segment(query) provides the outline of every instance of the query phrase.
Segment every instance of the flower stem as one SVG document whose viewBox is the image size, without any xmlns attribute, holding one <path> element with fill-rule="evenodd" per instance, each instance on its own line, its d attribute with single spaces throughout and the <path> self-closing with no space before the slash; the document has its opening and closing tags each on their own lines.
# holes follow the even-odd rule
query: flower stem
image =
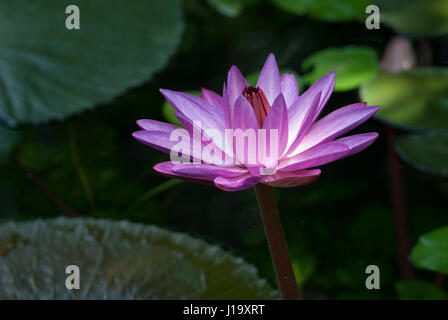
<svg viewBox="0 0 448 320">
<path fill-rule="evenodd" d="M 288 249 L 276 203 L 272 188 L 262 184 L 256 184 L 255 189 L 258 203 L 268 243 L 276 274 L 276 276 L 283 300 L 299 300 L 300 296 L 296 280 L 294 274 Z"/>
</svg>

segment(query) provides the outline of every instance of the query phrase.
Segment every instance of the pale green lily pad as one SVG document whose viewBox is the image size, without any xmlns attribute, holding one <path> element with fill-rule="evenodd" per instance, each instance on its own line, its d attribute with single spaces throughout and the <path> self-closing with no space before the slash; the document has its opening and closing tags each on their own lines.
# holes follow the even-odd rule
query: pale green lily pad
<svg viewBox="0 0 448 320">
<path fill-rule="evenodd" d="M 303 15 L 307 14 L 317 19 L 330 22 L 340 22 L 354 20 L 361 20 L 365 16 L 365 9 L 370 3 L 366 0 L 271 0 L 273 4 L 286 11 L 293 14 Z"/>
<path fill-rule="evenodd" d="M 440 288 L 433 284 L 425 281 L 417 280 L 408 280 L 406 281 L 401 281 L 396 283 L 395 285 L 398 295 L 401 300 L 448 300 L 448 294 Z"/>
<path fill-rule="evenodd" d="M 436 132 L 425 134 L 417 134 L 406 136 L 399 138 L 396 144 L 397 153 L 403 160 L 419 170 L 427 173 L 439 176 L 448 177 L 448 133 Z"/>
<path fill-rule="evenodd" d="M 99 220 L 79 218 L 73 219 L 59 218 L 52 220 L 39 220 L 22 223 L 7 223 L 0 225 L 0 299 L 269 299 L 278 298 L 278 293 L 272 289 L 266 281 L 258 277 L 255 268 L 217 247 L 184 234 L 170 231 L 161 228 L 122 221 Z M 77 265 L 80 269 L 81 288 L 77 290 L 68 290 L 65 286 L 66 275 L 65 268 L 69 265 Z"/>
<path fill-rule="evenodd" d="M 411 253 L 411 260 L 416 267 L 432 271 L 448 274 L 448 225 L 429 232 L 421 236 L 420 237 L 417 244 L 413 249 Z"/>
<path fill-rule="evenodd" d="M 381 74 L 372 80 L 362 86 L 360 92 L 362 100 L 366 101 L 370 105 L 379 105 L 380 108 L 375 117 L 397 127 L 410 130 L 425 129 L 443 129 L 448 130 L 448 68 L 418 68 L 398 73 Z"/>
<path fill-rule="evenodd" d="M 11 125 L 26 122 L 38 123 L 54 119 L 60 119 L 93 107 L 97 104 L 108 102 L 128 88 L 140 84 L 165 65 L 180 41 L 183 25 L 181 0 L 156 1 L 134 0 L 131 6 L 128 1 L 116 0 L 51 0 L 41 1 L 15 0 L 0 2 L 0 75 L 2 80 L 0 88 L 0 116 Z M 80 12 L 80 30 L 66 30 L 65 20 L 70 15 L 65 13 L 68 5 L 78 5 Z"/>
<path fill-rule="evenodd" d="M 341 48 L 329 48 L 315 53 L 305 59 L 302 65 L 302 69 L 305 70 L 312 68 L 312 71 L 304 76 L 309 85 L 315 82 L 324 75 L 332 71 L 336 71 L 336 79 L 334 91 L 345 91 L 354 89 L 375 76 L 379 69 L 379 63 L 376 51 L 368 47 L 356 46 L 348 46 Z"/>
<path fill-rule="evenodd" d="M 448 34 L 448 1 L 444 0 L 374 0 L 372 4 L 376 4 L 380 7 L 381 20 L 402 32 L 415 36 L 427 37 L 428 36 L 440 36 Z"/>
</svg>

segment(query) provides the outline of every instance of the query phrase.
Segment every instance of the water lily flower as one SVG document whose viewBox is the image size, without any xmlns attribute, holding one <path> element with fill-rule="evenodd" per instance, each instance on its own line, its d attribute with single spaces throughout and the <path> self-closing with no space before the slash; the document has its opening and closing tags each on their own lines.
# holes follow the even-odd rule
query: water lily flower
<svg viewBox="0 0 448 320">
<path fill-rule="evenodd" d="M 331 72 L 322 77 L 300 96 L 296 79 L 292 73 L 280 74 L 274 55 L 270 53 L 258 78 L 256 87 L 250 86 L 236 66 L 231 67 L 221 95 L 203 88 L 201 98 L 185 93 L 162 89 L 160 91 L 173 107 L 176 115 L 184 128 L 154 120 L 138 120 L 137 123 L 143 130 L 132 133 L 134 137 L 141 142 L 164 152 L 170 153 L 175 149 L 182 149 L 182 158 L 188 158 L 187 162 L 168 161 L 156 164 L 154 169 L 165 175 L 189 180 L 209 182 L 226 191 L 242 190 L 260 184 L 277 187 L 291 187 L 307 184 L 315 180 L 321 173 L 319 166 L 357 153 L 371 145 L 379 134 L 373 132 L 340 137 L 370 118 L 378 110 L 378 106 L 368 106 L 364 103 L 355 103 L 338 109 L 318 119 L 333 90 L 335 81 L 335 73 Z M 237 143 L 226 135 L 227 130 L 238 130 L 243 133 L 249 130 L 265 132 L 265 143 L 259 143 L 262 139 L 258 136 L 254 139 L 239 140 L 247 144 L 241 148 L 247 153 L 242 156 L 236 152 Z M 268 150 L 274 150 L 274 144 L 276 150 L 275 157 L 259 156 L 261 146 Z M 218 154 L 231 161 L 219 162 L 216 158 Z M 271 131 L 276 133 L 274 141 L 270 140 Z M 249 161 L 253 154 L 257 154 L 256 160 Z M 173 132 L 178 132 L 177 139 L 173 139 Z M 205 149 L 214 151 L 204 155 Z"/>
</svg>

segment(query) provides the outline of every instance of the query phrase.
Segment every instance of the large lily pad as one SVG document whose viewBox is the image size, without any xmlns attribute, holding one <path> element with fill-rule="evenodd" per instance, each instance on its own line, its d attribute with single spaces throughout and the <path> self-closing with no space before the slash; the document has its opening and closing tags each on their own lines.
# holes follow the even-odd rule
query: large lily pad
<svg viewBox="0 0 448 320">
<path fill-rule="evenodd" d="M 305 79 L 310 85 L 332 70 L 336 71 L 336 79 L 334 91 L 345 91 L 354 89 L 363 83 L 375 76 L 379 69 L 379 63 L 376 52 L 372 49 L 368 47 L 354 46 L 348 46 L 341 48 L 329 48 L 315 53 L 305 59 L 302 65 L 302 69 L 306 70 L 312 68 L 312 71 L 304 76 Z"/>
<path fill-rule="evenodd" d="M 181 233 L 173 232 L 153 226 L 148 226 L 122 221 L 99 220 L 78 218 L 74 219 L 61 218 L 53 220 L 39 220 L 23 223 L 5 223 L 0 226 L 0 299 L 267 299 L 278 298 L 278 293 L 271 288 L 266 281 L 259 278 L 255 268 L 219 248 Z M 68 290 L 65 286 L 66 277 L 65 270 L 67 265 L 77 265 L 80 269 L 80 290 Z"/>
<path fill-rule="evenodd" d="M 439 176 L 448 177 L 448 133 L 434 132 L 433 133 L 423 134 L 417 134 L 401 137 L 397 142 L 396 146 L 397 152 L 401 158 L 412 166 L 423 172 Z"/>
<path fill-rule="evenodd" d="M 392 0 L 375 0 L 372 2 L 379 6 L 381 14 L 381 20 L 402 32 L 416 36 L 440 36 L 448 33 L 448 1 L 444 0 Z"/>
<path fill-rule="evenodd" d="M 442 273 L 448 273 L 448 225 L 429 232 L 420 237 L 417 244 L 413 249 L 411 253 L 411 260 L 416 267 Z"/>
<path fill-rule="evenodd" d="M 360 92 L 362 99 L 371 105 L 379 105 L 380 109 L 375 116 L 379 119 L 397 127 L 410 130 L 425 129 L 443 129 L 448 130 L 448 68 L 419 68 L 398 73 L 386 74 L 382 74 L 362 86 Z"/>
<path fill-rule="evenodd" d="M 135 0 L 131 3 L 120 0 L 49 0 L 43 1 L 13 0 L 15 1 L 0 1 L 0 76 L 2 80 L 0 87 L 0 117 L 12 124 L 23 122 L 42 122 L 53 119 L 61 119 L 67 116 L 90 108 L 99 103 L 107 102 L 128 88 L 149 79 L 154 72 L 160 70 L 178 45 L 183 27 L 181 5 L 181 0 L 152 1 Z M 80 12 L 80 30 L 67 30 L 64 22 L 68 16 L 65 12 L 68 5 L 78 5 Z"/>
</svg>

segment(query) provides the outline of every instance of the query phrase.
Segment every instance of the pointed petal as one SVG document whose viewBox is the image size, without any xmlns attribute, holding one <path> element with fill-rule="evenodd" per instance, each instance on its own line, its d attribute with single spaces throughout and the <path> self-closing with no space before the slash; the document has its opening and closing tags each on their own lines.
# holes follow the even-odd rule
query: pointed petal
<svg viewBox="0 0 448 320">
<path fill-rule="evenodd" d="M 314 122 L 318 117 L 325 106 L 331 95 L 333 91 L 335 83 L 335 73 L 336 72 L 332 71 L 325 75 L 315 82 L 303 95 L 307 95 L 314 96 L 317 92 L 321 92 L 321 95 L 318 107 L 313 118 L 312 122 Z"/>
<path fill-rule="evenodd" d="M 271 130 L 277 130 L 278 136 L 278 141 L 276 141 L 278 150 L 278 156 L 282 155 L 286 147 L 288 140 L 288 113 L 285 100 L 281 93 L 275 100 L 268 114 L 263 126 L 263 129 L 266 129 L 266 138 L 265 145 L 270 147 L 268 151 L 274 146 L 270 146 L 270 141 L 270 134 Z"/>
<path fill-rule="evenodd" d="M 217 177 L 214 181 L 215 185 L 219 188 L 226 191 L 234 191 L 243 190 L 251 187 L 258 183 L 260 179 L 259 177 L 252 176 L 252 175 L 248 173 L 242 175 L 238 177 L 231 178 Z"/>
<path fill-rule="evenodd" d="M 233 129 L 241 128 L 242 130 L 251 129 L 255 130 L 258 129 L 258 123 L 253 109 L 250 103 L 245 97 L 241 95 L 236 101 L 235 104 L 234 113 L 232 117 Z"/>
<path fill-rule="evenodd" d="M 248 171 L 239 167 L 225 167 L 207 164 L 183 163 L 185 164 L 177 164 L 171 171 L 182 176 L 198 179 L 203 179 L 212 180 L 220 176 L 226 178 L 230 178 L 240 176 Z"/>
<path fill-rule="evenodd" d="M 281 87 L 281 91 L 284 97 L 287 107 L 289 107 L 298 99 L 299 95 L 299 93 L 297 81 L 296 77 L 291 73 L 285 73 L 280 76 Z"/>
<path fill-rule="evenodd" d="M 263 177 L 260 182 L 268 185 L 274 187 L 293 187 L 305 185 L 314 182 L 319 176 L 322 170 L 316 169 L 310 170 L 303 170 L 287 172 L 277 172 L 275 175 Z"/>
<path fill-rule="evenodd" d="M 266 96 L 267 99 L 270 105 L 272 105 L 274 101 L 281 92 L 280 76 L 278 66 L 274 54 L 270 53 L 263 67 L 257 82 L 257 87 L 261 88 Z"/>
<path fill-rule="evenodd" d="M 282 161 L 279 167 L 279 171 L 293 171 L 315 167 L 337 160 L 344 157 L 348 155 L 350 148 L 348 145 L 341 143 L 333 142 L 328 143 L 319 145 L 311 149 L 305 151 L 300 154 Z"/>
<path fill-rule="evenodd" d="M 313 122 L 314 116 L 319 105 L 319 101 L 321 100 L 321 93 L 319 92 L 312 96 L 311 95 L 305 96 L 300 96 L 296 101 L 288 110 L 288 141 L 284 155 L 288 154 L 297 147 L 297 146 L 308 131 L 311 126 Z"/>
<path fill-rule="evenodd" d="M 228 88 L 224 87 L 226 92 L 224 96 L 225 101 L 228 107 L 224 106 L 225 122 L 226 120 L 225 127 L 230 129 L 232 126 L 231 120 L 231 116 L 234 112 L 234 105 L 237 99 L 242 95 L 243 89 L 250 85 L 247 82 L 244 77 L 236 66 L 232 66 L 228 72 L 227 83 L 227 87 Z"/>
<path fill-rule="evenodd" d="M 177 174 L 172 171 L 172 170 L 176 165 L 169 161 L 165 162 L 163 162 L 156 164 L 153 168 L 153 169 L 161 174 L 162 174 L 171 178 L 176 178 L 184 180 L 189 182 L 198 183 L 202 184 L 213 185 L 213 179 L 200 179 L 188 178 Z"/>
<path fill-rule="evenodd" d="M 201 93 L 202 99 L 203 99 L 212 105 L 218 108 L 223 109 L 223 98 L 218 94 L 210 90 L 203 88 L 202 87 Z"/>
<path fill-rule="evenodd" d="M 294 151 L 289 154 L 293 155 L 298 154 L 303 151 L 313 147 L 314 146 L 329 141 L 342 135 L 363 123 L 372 116 L 380 108 L 376 106 L 368 106 L 364 103 L 356 103 L 336 110 L 318 121 L 314 124 L 298 146 Z"/>
<path fill-rule="evenodd" d="M 354 135 L 346 137 L 345 137 L 335 140 L 335 142 L 346 144 L 350 148 L 349 152 L 347 156 L 357 153 L 365 149 L 371 145 L 376 139 L 378 137 L 378 133 L 374 132 L 369 132 L 371 133 L 366 133 Z"/>
</svg>

